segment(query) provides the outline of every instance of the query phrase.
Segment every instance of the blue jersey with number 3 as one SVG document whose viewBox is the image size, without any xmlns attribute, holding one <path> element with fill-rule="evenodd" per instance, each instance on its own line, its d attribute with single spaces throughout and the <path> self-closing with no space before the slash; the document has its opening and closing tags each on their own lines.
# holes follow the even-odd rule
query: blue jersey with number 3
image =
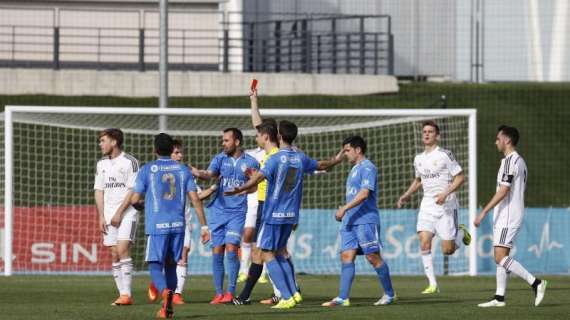
<svg viewBox="0 0 570 320">
<path fill-rule="evenodd" d="M 294 224 L 298 223 L 299 217 L 299 211 L 302 199 L 304 174 L 314 172 L 317 168 L 317 161 L 310 158 L 302 152 L 288 148 L 283 148 L 269 158 L 265 163 L 265 167 L 260 170 L 268 181 L 268 185 L 266 199 L 263 206 L 263 222 L 270 224 Z"/>
<path fill-rule="evenodd" d="M 157 160 L 145 164 L 137 177 L 134 189 L 135 193 L 145 194 L 145 234 L 150 235 L 176 233 L 184 233 L 185 229 L 185 207 L 188 192 L 197 191 L 193 176 L 188 167 L 166 157 L 162 157 Z"/>
</svg>

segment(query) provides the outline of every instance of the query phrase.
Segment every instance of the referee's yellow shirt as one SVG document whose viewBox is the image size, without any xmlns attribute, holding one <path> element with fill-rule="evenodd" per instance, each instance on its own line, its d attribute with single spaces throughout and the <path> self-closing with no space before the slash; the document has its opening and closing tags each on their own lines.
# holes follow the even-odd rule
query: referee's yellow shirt
<svg viewBox="0 0 570 320">
<path fill-rule="evenodd" d="M 262 182 L 258 184 L 258 201 L 265 201 L 266 197 L 267 187 L 267 180 L 263 180 Z M 265 165 L 265 163 L 270 156 L 278 152 L 279 148 L 274 146 L 268 154 L 266 153 L 260 163 L 260 168 L 263 168 Z"/>
</svg>

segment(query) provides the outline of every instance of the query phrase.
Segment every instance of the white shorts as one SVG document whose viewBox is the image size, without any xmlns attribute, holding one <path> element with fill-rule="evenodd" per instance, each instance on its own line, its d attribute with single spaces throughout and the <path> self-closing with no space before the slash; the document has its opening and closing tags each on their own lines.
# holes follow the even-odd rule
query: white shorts
<svg viewBox="0 0 570 320">
<path fill-rule="evenodd" d="M 107 226 L 107 234 L 103 234 L 103 246 L 116 246 L 119 241 L 127 240 L 134 243 L 137 226 L 138 218 L 136 214 L 127 214 L 123 219 L 120 224 L 118 228 L 113 226 L 109 224 Z"/>
<path fill-rule="evenodd" d="M 255 228 L 256 226 L 257 215 L 258 207 L 259 202 L 257 200 L 255 201 L 250 201 L 248 198 L 248 207 L 245 221 L 244 228 Z"/>
<path fill-rule="evenodd" d="M 190 248 L 191 246 L 192 225 L 189 221 L 188 221 L 185 230 L 184 243 L 184 247 L 186 248 Z"/>
<path fill-rule="evenodd" d="M 493 231 L 493 246 L 497 246 L 501 247 L 512 248 L 514 240 L 518 234 L 520 229 L 519 227 L 514 228 L 510 228 L 499 226 L 494 226 Z"/>
<path fill-rule="evenodd" d="M 417 223 L 417 232 L 425 231 L 433 233 L 443 240 L 454 240 L 456 237 L 458 229 L 458 209 L 446 208 L 445 207 L 443 215 L 438 214 L 440 213 L 433 214 L 426 210 L 420 210 Z"/>
</svg>

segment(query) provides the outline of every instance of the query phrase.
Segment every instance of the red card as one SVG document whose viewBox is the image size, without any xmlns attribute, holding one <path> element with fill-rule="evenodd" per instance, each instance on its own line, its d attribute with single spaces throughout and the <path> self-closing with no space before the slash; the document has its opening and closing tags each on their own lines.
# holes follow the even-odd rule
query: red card
<svg viewBox="0 0 570 320">
<path fill-rule="evenodd" d="M 257 79 L 253 79 L 251 83 L 251 89 L 252 91 L 256 90 L 257 84 L 258 84 L 258 80 Z"/>
</svg>

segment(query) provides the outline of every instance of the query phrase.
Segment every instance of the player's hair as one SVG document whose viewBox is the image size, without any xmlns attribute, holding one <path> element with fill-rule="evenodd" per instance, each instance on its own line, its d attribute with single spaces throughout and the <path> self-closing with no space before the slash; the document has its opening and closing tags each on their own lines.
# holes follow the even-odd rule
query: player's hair
<svg viewBox="0 0 570 320">
<path fill-rule="evenodd" d="M 242 131 L 237 128 L 233 128 L 227 128 L 223 130 L 223 133 L 232 132 L 233 138 L 240 141 L 240 144 L 242 144 L 243 140 L 243 136 Z"/>
<path fill-rule="evenodd" d="M 439 135 L 440 134 L 440 130 L 439 126 L 434 122 L 436 121 L 431 120 L 427 120 L 422 123 L 422 129 L 426 126 L 430 126 L 434 128 L 435 128 L 435 133 Z"/>
<path fill-rule="evenodd" d="M 270 142 L 276 143 L 278 142 L 277 135 L 278 134 L 276 121 L 275 124 L 274 124 L 269 121 L 263 121 L 260 125 L 256 126 L 256 130 L 260 133 L 263 134 L 267 134 Z M 271 119 L 274 121 L 276 120 Z"/>
<path fill-rule="evenodd" d="M 279 121 L 278 132 L 284 142 L 291 145 L 297 136 L 298 130 L 297 125 L 292 122 L 285 120 Z"/>
<path fill-rule="evenodd" d="M 364 154 L 366 153 L 367 146 L 365 141 L 361 136 L 355 135 L 347 138 L 343 141 L 342 146 L 349 145 L 353 148 L 360 148 L 363 155 Z"/>
<path fill-rule="evenodd" d="M 172 154 L 174 147 L 174 142 L 173 138 L 169 135 L 165 133 L 159 133 L 159 134 L 155 136 L 154 142 L 154 146 L 157 154 L 160 156 L 169 156 Z"/>
<path fill-rule="evenodd" d="M 506 136 L 510 139 L 513 146 L 517 146 L 519 139 L 519 132 L 515 127 L 511 127 L 506 125 L 502 125 L 498 127 L 497 132 L 501 132 L 502 134 Z"/>
<path fill-rule="evenodd" d="M 109 128 L 102 130 L 99 134 L 99 138 L 106 136 L 116 141 L 118 148 L 122 148 L 122 145 L 124 141 L 124 135 L 122 131 L 120 129 L 116 128 Z"/>
<path fill-rule="evenodd" d="M 173 142 L 173 148 L 176 148 L 181 149 L 182 147 L 182 141 L 179 139 L 174 139 Z"/>
</svg>

